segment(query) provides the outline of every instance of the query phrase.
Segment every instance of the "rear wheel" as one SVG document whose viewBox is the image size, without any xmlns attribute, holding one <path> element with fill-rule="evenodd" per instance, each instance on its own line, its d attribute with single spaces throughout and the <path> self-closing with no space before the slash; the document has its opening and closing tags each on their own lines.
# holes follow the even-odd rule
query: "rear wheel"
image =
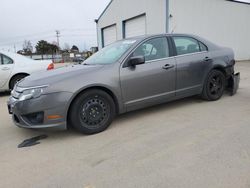
<svg viewBox="0 0 250 188">
<path fill-rule="evenodd" d="M 9 86 L 10 90 L 14 90 L 13 89 L 15 85 L 16 83 L 17 85 L 17 81 L 18 82 L 24 78 L 28 76 L 29 75 L 22 74 L 21 74 L 14 76 L 11 80 Z"/>
<path fill-rule="evenodd" d="M 114 118 L 115 114 L 115 105 L 113 100 L 110 95 L 103 91 L 94 89 L 95 90 L 90 90 L 85 92 L 76 98 L 72 104 L 70 109 L 69 118 L 71 125 L 79 131 L 85 134 L 93 134 L 101 132 L 108 128 L 108 127 L 112 122 Z"/>
<path fill-rule="evenodd" d="M 225 88 L 225 84 L 226 80 L 224 75 L 221 71 L 217 70 L 212 70 L 208 75 L 207 79 L 204 85 L 202 94 L 202 98 L 206 100 L 213 101 L 217 100 L 221 98 L 224 92 Z"/>
</svg>

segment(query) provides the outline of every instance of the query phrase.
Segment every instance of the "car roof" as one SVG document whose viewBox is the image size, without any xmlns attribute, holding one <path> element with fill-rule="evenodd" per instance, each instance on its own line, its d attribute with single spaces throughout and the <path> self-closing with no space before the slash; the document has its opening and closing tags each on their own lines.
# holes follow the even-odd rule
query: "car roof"
<svg viewBox="0 0 250 188">
<path fill-rule="evenodd" d="M 168 36 L 172 37 L 176 36 L 176 37 L 180 36 L 184 36 L 194 38 L 208 46 L 209 49 L 216 49 L 220 48 L 219 46 L 213 43 L 208 40 L 196 35 L 192 34 L 176 33 L 162 33 L 164 34 L 159 34 L 145 35 L 134 37 L 128 38 L 123 40 L 132 40 L 143 41 L 143 40 L 152 38 L 157 37 L 164 37 Z"/>
<path fill-rule="evenodd" d="M 176 33 L 165 33 L 161 34 L 151 34 L 138 36 L 124 39 L 127 40 L 128 40 L 135 39 L 133 40 L 144 39 L 154 37 L 169 36 L 187 36 L 196 38 L 200 38 L 197 36 L 192 34 Z"/>
</svg>

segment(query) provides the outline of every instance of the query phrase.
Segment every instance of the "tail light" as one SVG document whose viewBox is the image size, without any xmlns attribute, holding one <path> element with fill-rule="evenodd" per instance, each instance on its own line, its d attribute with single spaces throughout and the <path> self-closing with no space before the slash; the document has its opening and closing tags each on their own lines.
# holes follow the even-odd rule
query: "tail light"
<svg viewBox="0 0 250 188">
<path fill-rule="evenodd" d="M 51 70 L 54 69 L 54 64 L 52 63 L 48 65 L 47 70 Z"/>
</svg>

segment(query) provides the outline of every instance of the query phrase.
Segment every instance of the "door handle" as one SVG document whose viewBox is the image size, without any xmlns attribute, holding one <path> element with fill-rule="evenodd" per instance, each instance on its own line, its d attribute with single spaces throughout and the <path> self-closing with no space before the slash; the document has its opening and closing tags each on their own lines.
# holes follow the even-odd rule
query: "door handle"
<svg viewBox="0 0 250 188">
<path fill-rule="evenodd" d="M 211 61 L 212 59 L 208 57 L 205 57 L 204 61 Z"/>
<path fill-rule="evenodd" d="M 2 70 L 5 71 L 11 69 L 8 67 L 3 67 Z"/>
<path fill-rule="evenodd" d="M 167 64 L 162 67 L 162 68 L 166 70 L 173 68 L 174 68 L 174 65 Z"/>
</svg>

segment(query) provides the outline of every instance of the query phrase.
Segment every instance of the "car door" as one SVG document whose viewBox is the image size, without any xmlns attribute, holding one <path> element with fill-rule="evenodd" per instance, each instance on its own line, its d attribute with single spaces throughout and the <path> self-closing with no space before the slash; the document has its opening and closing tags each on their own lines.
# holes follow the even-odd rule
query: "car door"
<svg viewBox="0 0 250 188">
<path fill-rule="evenodd" d="M 170 56 L 169 44 L 166 37 L 157 37 L 146 41 L 137 47 L 130 56 L 129 58 L 134 57 L 141 56 L 145 56 L 145 63 L 134 67 L 128 66 L 122 66 L 120 70 L 120 79 L 121 87 L 123 98 L 127 111 L 138 109 L 143 107 L 152 105 L 166 101 L 175 96 L 175 78 L 176 74 L 175 63 L 175 58 Z"/>
<path fill-rule="evenodd" d="M 3 54 L 0 54 L 0 88 L 2 88 L 8 80 L 9 79 L 11 74 L 14 67 L 14 63 L 12 59 L 7 56 Z"/>
<path fill-rule="evenodd" d="M 210 59 L 209 58 L 208 49 L 205 44 L 199 41 L 194 38 L 186 36 L 173 36 L 173 46 L 175 46 L 176 50 L 177 77 L 176 82 L 176 97 L 184 96 L 188 96 L 201 93 L 202 88 L 204 75 L 207 68 L 208 68 Z"/>
</svg>

